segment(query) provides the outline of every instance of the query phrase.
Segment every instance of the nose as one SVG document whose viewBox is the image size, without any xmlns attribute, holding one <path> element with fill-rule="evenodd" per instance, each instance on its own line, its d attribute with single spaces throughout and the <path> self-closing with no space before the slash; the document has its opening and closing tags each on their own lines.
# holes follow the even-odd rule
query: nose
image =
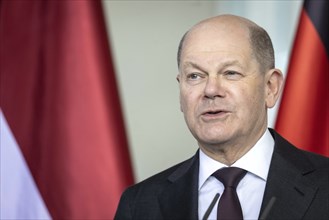
<svg viewBox="0 0 329 220">
<path fill-rule="evenodd" d="M 224 97 L 225 95 L 224 89 L 221 81 L 219 78 L 218 74 L 217 76 L 209 76 L 205 85 L 204 92 L 205 99 L 206 98 L 211 99 L 219 98 L 220 97 Z"/>
</svg>

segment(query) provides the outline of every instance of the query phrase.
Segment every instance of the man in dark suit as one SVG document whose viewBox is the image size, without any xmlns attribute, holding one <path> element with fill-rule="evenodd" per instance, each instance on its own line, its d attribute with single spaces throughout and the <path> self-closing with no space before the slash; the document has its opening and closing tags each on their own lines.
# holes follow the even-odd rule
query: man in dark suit
<svg viewBox="0 0 329 220">
<path fill-rule="evenodd" d="M 216 177 L 215 173 L 220 170 L 234 168 L 245 171 L 234 190 L 238 198 L 238 205 L 243 219 L 329 219 L 328 203 L 329 191 L 328 185 L 329 163 L 328 158 L 297 149 L 273 130 L 267 128 L 267 109 L 274 106 L 279 96 L 283 82 L 282 72 L 274 67 L 274 53 L 271 41 L 265 30 L 247 19 L 230 15 L 222 15 L 202 21 L 190 29 L 184 36 L 179 46 L 178 57 L 179 73 L 177 77 L 180 87 L 180 98 L 181 110 L 184 114 L 185 120 L 191 132 L 198 142 L 199 150 L 192 158 L 151 177 L 127 189 L 122 195 L 115 219 L 211 219 L 222 218 L 224 212 L 237 212 L 218 208 L 225 203 L 224 195 L 227 188 L 223 180 Z M 220 194 L 219 201 L 214 195 Z M 210 205 L 214 197 L 214 206 Z"/>
</svg>

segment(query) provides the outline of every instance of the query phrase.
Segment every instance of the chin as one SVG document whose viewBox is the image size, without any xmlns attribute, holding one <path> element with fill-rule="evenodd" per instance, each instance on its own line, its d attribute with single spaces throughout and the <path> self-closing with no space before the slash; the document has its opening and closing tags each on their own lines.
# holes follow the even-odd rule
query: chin
<svg viewBox="0 0 329 220">
<path fill-rule="evenodd" d="M 234 136 L 235 135 L 230 132 L 228 132 L 228 129 L 215 129 L 211 131 L 207 130 L 206 130 L 198 135 L 198 140 L 206 144 L 213 145 L 218 145 L 226 143 L 230 141 Z"/>
<path fill-rule="evenodd" d="M 209 145 L 219 145 L 228 141 L 227 138 L 228 137 L 219 137 L 218 135 L 213 137 L 206 136 L 208 137 L 203 137 L 199 138 L 199 141 L 202 143 Z"/>
</svg>

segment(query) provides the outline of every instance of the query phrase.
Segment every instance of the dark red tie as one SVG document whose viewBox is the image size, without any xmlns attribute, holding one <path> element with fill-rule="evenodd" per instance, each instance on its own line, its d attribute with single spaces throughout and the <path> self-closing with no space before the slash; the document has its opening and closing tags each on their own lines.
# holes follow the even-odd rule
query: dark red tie
<svg viewBox="0 0 329 220">
<path fill-rule="evenodd" d="M 218 205 L 217 214 L 217 220 L 243 220 L 242 209 L 236 192 L 236 188 L 240 181 L 245 175 L 247 171 L 239 168 L 233 167 L 228 167 L 230 168 L 225 168 L 217 170 L 213 175 L 215 177 L 221 182 L 222 182 L 225 187 L 224 191 L 221 197 Z"/>
</svg>

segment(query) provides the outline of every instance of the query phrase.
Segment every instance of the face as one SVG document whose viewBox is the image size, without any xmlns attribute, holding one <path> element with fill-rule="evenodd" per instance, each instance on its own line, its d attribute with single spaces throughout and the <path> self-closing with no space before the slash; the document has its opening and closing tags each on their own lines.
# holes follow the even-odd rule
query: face
<svg viewBox="0 0 329 220">
<path fill-rule="evenodd" d="M 267 107 L 268 79 L 266 74 L 260 72 L 258 63 L 253 56 L 248 39 L 248 32 L 242 28 L 231 28 L 225 27 L 216 29 L 209 27 L 205 27 L 191 31 L 185 41 L 181 57 L 180 72 L 177 78 L 180 85 L 180 100 L 181 108 L 190 131 L 199 142 L 200 147 L 214 146 L 218 147 L 225 146 L 253 145 L 256 142 L 267 127 Z"/>
</svg>

